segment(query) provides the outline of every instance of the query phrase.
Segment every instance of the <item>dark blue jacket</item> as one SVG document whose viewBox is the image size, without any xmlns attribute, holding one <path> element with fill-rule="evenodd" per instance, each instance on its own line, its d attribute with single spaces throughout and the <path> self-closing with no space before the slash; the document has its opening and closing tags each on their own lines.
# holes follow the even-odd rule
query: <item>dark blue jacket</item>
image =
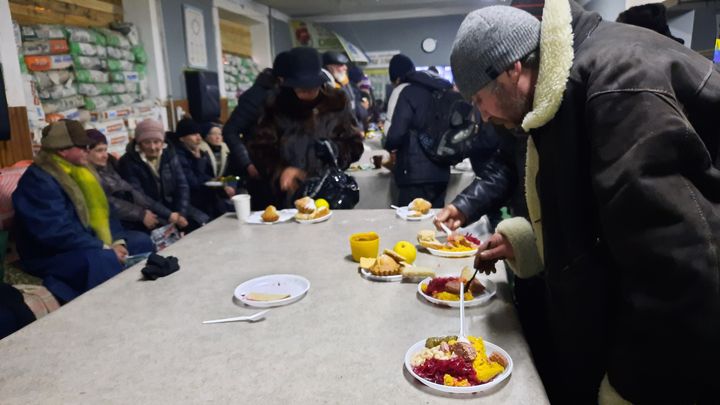
<svg viewBox="0 0 720 405">
<path fill-rule="evenodd" d="M 417 135 L 413 132 L 424 131 L 427 125 L 426 120 L 431 114 L 433 91 L 452 87 L 451 83 L 432 73 L 424 71 L 421 72 L 413 72 L 406 76 L 405 82 L 411 84 L 402 89 L 393 112 L 391 126 L 386 138 L 385 149 L 389 151 L 397 150 L 397 159 L 394 171 L 395 182 L 399 186 L 433 183 L 445 183 L 449 181 L 450 171 L 449 167 L 437 164 L 429 159 L 419 143 Z"/>
<path fill-rule="evenodd" d="M 208 153 L 202 150 L 200 158 L 196 158 L 181 142 L 176 142 L 175 147 L 176 155 L 187 181 L 190 191 L 190 197 L 191 205 L 208 214 L 211 218 L 215 218 L 227 211 L 223 207 L 221 196 L 225 195 L 223 189 L 210 188 L 204 184 L 214 178 L 214 170 Z"/>
<path fill-rule="evenodd" d="M 68 301 L 119 273 L 123 269 L 113 250 L 103 249 L 103 242 L 97 238 L 92 229 L 83 225 L 70 198 L 55 178 L 36 164 L 32 164 L 22 176 L 12 197 L 15 211 L 15 233 L 18 251 L 24 268 L 27 272 L 42 278 L 45 286 L 62 302 Z M 117 221 L 111 221 L 111 231 L 115 237 L 122 232 Z"/>
<path fill-rule="evenodd" d="M 190 189 L 181 165 L 172 146 L 168 145 L 162 153 L 159 170 L 159 179 L 154 175 L 150 167 L 142 159 L 139 152 L 135 150 L 135 143 L 131 142 L 128 146 L 126 154 L 119 160 L 119 172 L 124 179 L 152 199 L 161 203 L 173 212 L 178 212 L 183 216 L 194 220 L 200 224 L 208 222 L 208 216 L 190 205 Z"/>
</svg>

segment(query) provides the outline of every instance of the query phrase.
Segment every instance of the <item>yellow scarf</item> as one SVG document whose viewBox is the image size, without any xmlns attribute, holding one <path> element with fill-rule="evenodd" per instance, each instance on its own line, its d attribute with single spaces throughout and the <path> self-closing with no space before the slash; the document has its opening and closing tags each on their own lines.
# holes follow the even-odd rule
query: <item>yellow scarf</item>
<svg viewBox="0 0 720 405">
<path fill-rule="evenodd" d="M 95 175 L 87 167 L 75 165 L 56 155 L 52 155 L 53 161 L 67 174 L 74 180 L 82 192 L 88 211 L 89 225 L 95 232 L 98 238 L 108 245 L 112 245 L 112 236 L 109 224 L 109 207 L 106 195 Z"/>
</svg>

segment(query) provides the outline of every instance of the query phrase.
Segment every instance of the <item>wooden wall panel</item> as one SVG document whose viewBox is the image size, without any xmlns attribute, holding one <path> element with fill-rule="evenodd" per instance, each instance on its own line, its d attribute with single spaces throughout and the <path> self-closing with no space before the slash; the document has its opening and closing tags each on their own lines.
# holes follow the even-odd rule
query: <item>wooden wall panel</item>
<svg viewBox="0 0 720 405">
<path fill-rule="evenodd" d="M 221 44 L 223 52 L 226 52 L 243 56 L 252 56 L 252 41 L 250 29 L 245 25 L 224 19 L 220 19 Z"/>
<path fill-rule="evenodd" d="M 106 26 L 114 21 L 122 21 L 123 17 L 122 7 L 107 0 L 10 0 L 10 8 L 13 19 L 22 25 L 39 24 L 59 24 L 90 27 Z"/>
<path fill-rule="evenodd" d="M 11 139 L 7 141 L 0 141 L 0 167 L 7 167 L 19 161 L 33 159 L 31 135 L 29 127 L 26 108 L 24 107 L 10 107 L 8 110 L 10 119 L 11 133 Z"/>
</svg>

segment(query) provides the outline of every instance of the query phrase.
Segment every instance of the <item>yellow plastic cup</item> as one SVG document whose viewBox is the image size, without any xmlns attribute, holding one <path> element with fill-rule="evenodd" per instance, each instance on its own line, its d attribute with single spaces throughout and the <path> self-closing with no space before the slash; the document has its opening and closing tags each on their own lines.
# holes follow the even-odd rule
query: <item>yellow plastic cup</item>
<svg viewBox="0 0 720 405">
<path fill-rule="evenodd" d="M 353 261 L 359 262 L 361 257 L 374 258 L 378 256 L 379 248 L 379 241 L 380 239 L 377 233 L 373 232 L 368 232 L 364 233 L 359 233 L 351 235 L 349 240 Z"/>
</svg>

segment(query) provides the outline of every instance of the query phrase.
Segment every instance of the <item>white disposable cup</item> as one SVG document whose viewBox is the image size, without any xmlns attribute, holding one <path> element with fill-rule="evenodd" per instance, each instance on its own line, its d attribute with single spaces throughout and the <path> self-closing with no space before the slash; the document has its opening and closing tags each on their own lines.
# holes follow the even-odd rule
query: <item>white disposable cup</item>
<svg viewBox="0 0 720 405">
<path fill-rule="evenodd" d="M 251 199 L 250 195 L 246 194 L 239 194 L 232 197 L 232 199 L 235 209 L 238 220 L 239 220 L 244 222 L 249 216 L 251 212 Z"/>
</svg>

